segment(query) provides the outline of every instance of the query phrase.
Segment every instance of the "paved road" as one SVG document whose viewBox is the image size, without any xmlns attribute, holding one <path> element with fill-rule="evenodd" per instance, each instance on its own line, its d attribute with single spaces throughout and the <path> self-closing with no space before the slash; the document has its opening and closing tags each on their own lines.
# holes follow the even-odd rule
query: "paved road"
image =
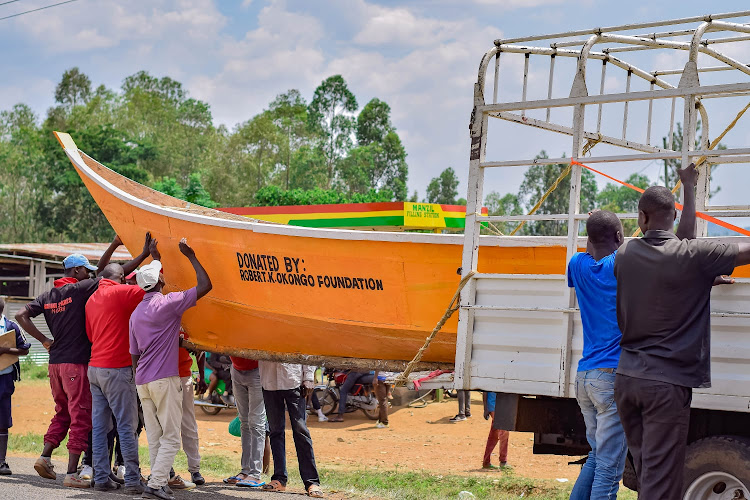
<svg viewBox="0 0 750 500">
<path fill-rule="evenodd" d="M 106 493 L 93 490 L 68 488 L 61 486 L 64 476 L 58 473 L 58 479 L 53 481 L 39 477 L 33 468 L 34 458 L 14 458 L 10 457 L 8 462 L 13 472 L 12 476 L 0 476 L 0 499 L 35 500 L 68 499 L 105 499 L 122 500 L 130 498 L 121 492 Z M 221 483 L 214 483 L 205 485 L 189 491 L 177 491 L 175 495 L 177 500 L 184 500 L 188 499 L 199 500 L 203 499 L 220 500 L 251 499 L 281 500 L 288 495 L 250 491 L 234 487 L 229 487 Z M 66 464 L 58 460 L 53 460 L 56 471 L 65 470 Z M 292 498 L 299 498 L 299 495 L 293 495 Z"/>
</svg>

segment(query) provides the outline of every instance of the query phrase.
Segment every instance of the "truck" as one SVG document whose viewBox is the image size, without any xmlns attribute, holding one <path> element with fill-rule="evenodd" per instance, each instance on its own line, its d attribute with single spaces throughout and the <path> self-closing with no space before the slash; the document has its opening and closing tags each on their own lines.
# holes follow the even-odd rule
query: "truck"
<svg viewBox="0 0 750 500">
<path fill-rule="evenodd" d="M 750 67 L 732 57 L 750 42 L 748 25 L 737 22 L 750 14 L 746 11 L 497 40 L 482 58 L 474 90 L 474 99 L 470 122 L 470 153 L 466 227 L 462 255 L 462 277 L 471 276 L 461 295 L 454 380 L 455 388 L 498 392 L 495 421 L 496 428 L 534 433 L 534 453 L 580 456 L 589 452 L 583 420 L 574 395 L 575 376 L 583 348 L 581 319 L 574 290 L 568 287 L 563 264 L 558 274 L 497 274 L 478 266 L 478 247 L 505 236 L 483 235 L 488 225 L 552 220 L 565 222 L 568 235 L 515 238 L 515 245 L 565 247 L 566 261 L 587 246 L 581 223 L 589 216 L 581 211 L 582 169 L 607 170 L 616 182 L 617 168 L 640 162 L 671 161 L 685 165 L 694 162 L 701 165 L 696 197 L 697 210 L 706 215 L 696 223 L 698 237 L 707 237 L 707 219 L 728 226 L 723 219 L 749 217 L 750 205 L 711 206 L 711 169 L 720 164 L 750 163 L 750 147 L 717 149 L 720 139 L 741 122 L 750 92 Z M 682 494 L 685 499 L 750 499 L 750 273 L 740 267 L 735 284 L 713 288 L 711 301 L 712 387 L 694 391 Z M 568 164 L 570 168 L 569 204 L 567 214 L 481 215 L 486 172 L 496 169 L 540 165 Z M 494 133 L 489 122 L 520 127 L 530 139 L 531 131 L 560 134 L 571 138 L 569 154 L 558 158 L 512 158 L 520 137 Z M 629 456 L 623 480 L 625 487 L 637 489 L 635 470 Z M 641 69 L 641 65 L 680 60 L 676 68 Z M 674 139 L 676 122 L 682 122 L 681 148 Z M 714 121 L 730 123 L 721 134 L 716 134 Z M 719 120 L 709 121 L 708 109 L 721 111 Z M 718 241 L 749 241 L 740 236 L 723 236 Z M 637 219 L 638 213 L 621 213 L 620 219 Z M 505 158 L 490 157 L 501 150 Z M 666 137 L 662 145 L 652 139 Z M 681 105 L 681 121 L 675 116 Z"/>
</svg>

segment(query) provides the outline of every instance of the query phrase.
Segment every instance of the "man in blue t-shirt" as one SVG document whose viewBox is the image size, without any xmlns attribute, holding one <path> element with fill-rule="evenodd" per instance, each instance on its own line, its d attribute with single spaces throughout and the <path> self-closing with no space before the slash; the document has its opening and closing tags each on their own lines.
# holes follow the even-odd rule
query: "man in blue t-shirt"
<svg viewBox="0 0 750 500">
<path fill-rule="evenodd" d="M 618 326 L 616 310 L 616 295 L 617 285 L 614 273 L 615 256 L 624 239 L 622 225 L 617 216 L 612 212 L 600 210 L 591 213 L 586 226 L 588 237 L 587 252 L 573 255 L 568 266 L 568 286 L 575 288 L 581 313 L 584 340 L 583 356 L 579 363 L 575 386 L 577 399 L 585 420 L 587 440 L 591 447 L 591 451 L 571 494 L 571 499 L 616 499 L 627 453 L 626 438 L 618 413 L 614 397 L 615 370 L 618 366 L 622 334 Z"/>
</svg>

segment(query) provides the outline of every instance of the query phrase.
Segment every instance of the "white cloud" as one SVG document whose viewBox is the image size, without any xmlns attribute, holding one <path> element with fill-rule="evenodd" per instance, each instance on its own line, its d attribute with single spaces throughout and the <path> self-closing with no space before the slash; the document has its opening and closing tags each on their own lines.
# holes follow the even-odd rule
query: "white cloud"
<svg viewBox="0 0 750 500">
<path fill-rule="evenodd" d="M 530 8 L 548 5 L 556 5 L 565 3 L 567 0 L 470 0 L 472 3 L 508 9 L 525 8 Z"/>
<path fill-rule="evenodd" d="M 168 45 L 175 37 L 191 46 L 217 36 L 226 23 L 226 18 L 216 9 L 212 0 L 155 0 L 150 2 L 131 2 L 125 5 L 114 2 L 90 2 L 57 8 L 48 15 L 31 15 L 18 17 L 15 21 L 22 30 L 32 36 L 35 43 L 54 53 L 78 52 L 115 47 L 127 42 L 147 41 Z"/>
<path fill-rule="evenodd" d="M 441 42 L 465 32 L 464 23 L 420 17 L 405 8 L 387 8 L 371 5 L 365 5 L 363 15 L 367 18 L 363 28 L 354 38 L 353 42 L 364 45 L 378 45 L 391 44 L 403 46 L 426 46 Z"/>
<path fill-rule="evenodd" d="M 194 96 L 211 103 L 216 119 L 230 127 L 249 118 L 260 111 L 279 93 L 291 88 L 306 88 L 318 83 L 326 57 L 317 45 L 325 34 L 320 22 L 313 17 L 287 11 L 282 2 L 273 2 L 260 12 L 256 29 L 247 32 L 242 40 L 225 39 L 218 53 L 222 62 L 221 70 L 213 75 L 200 75 L 191 79 L 189 86 Z"/>
</svg>

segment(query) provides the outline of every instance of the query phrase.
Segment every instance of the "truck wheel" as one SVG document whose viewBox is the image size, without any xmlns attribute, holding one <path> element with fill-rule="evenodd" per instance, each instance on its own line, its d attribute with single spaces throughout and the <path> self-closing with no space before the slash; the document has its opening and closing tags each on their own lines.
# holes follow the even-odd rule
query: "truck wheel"
<svg viewBox="0 0 750 500">
<path fill-rule="evenodd" d="M 634 468 L 632 455 L 628 452 L 622 479 L 624 486 L 633 491 L 637 491 L 637 476 L 636 472 Z"/>
<path fill-rule="evenodd" d="M 699 440 L 689 445 L 686 456 L 683 492 L 683 500 L 736 499 L 750 499 L 750 440 L 738 437 L 722 436 L 715 436 Z"/>
</svg>

